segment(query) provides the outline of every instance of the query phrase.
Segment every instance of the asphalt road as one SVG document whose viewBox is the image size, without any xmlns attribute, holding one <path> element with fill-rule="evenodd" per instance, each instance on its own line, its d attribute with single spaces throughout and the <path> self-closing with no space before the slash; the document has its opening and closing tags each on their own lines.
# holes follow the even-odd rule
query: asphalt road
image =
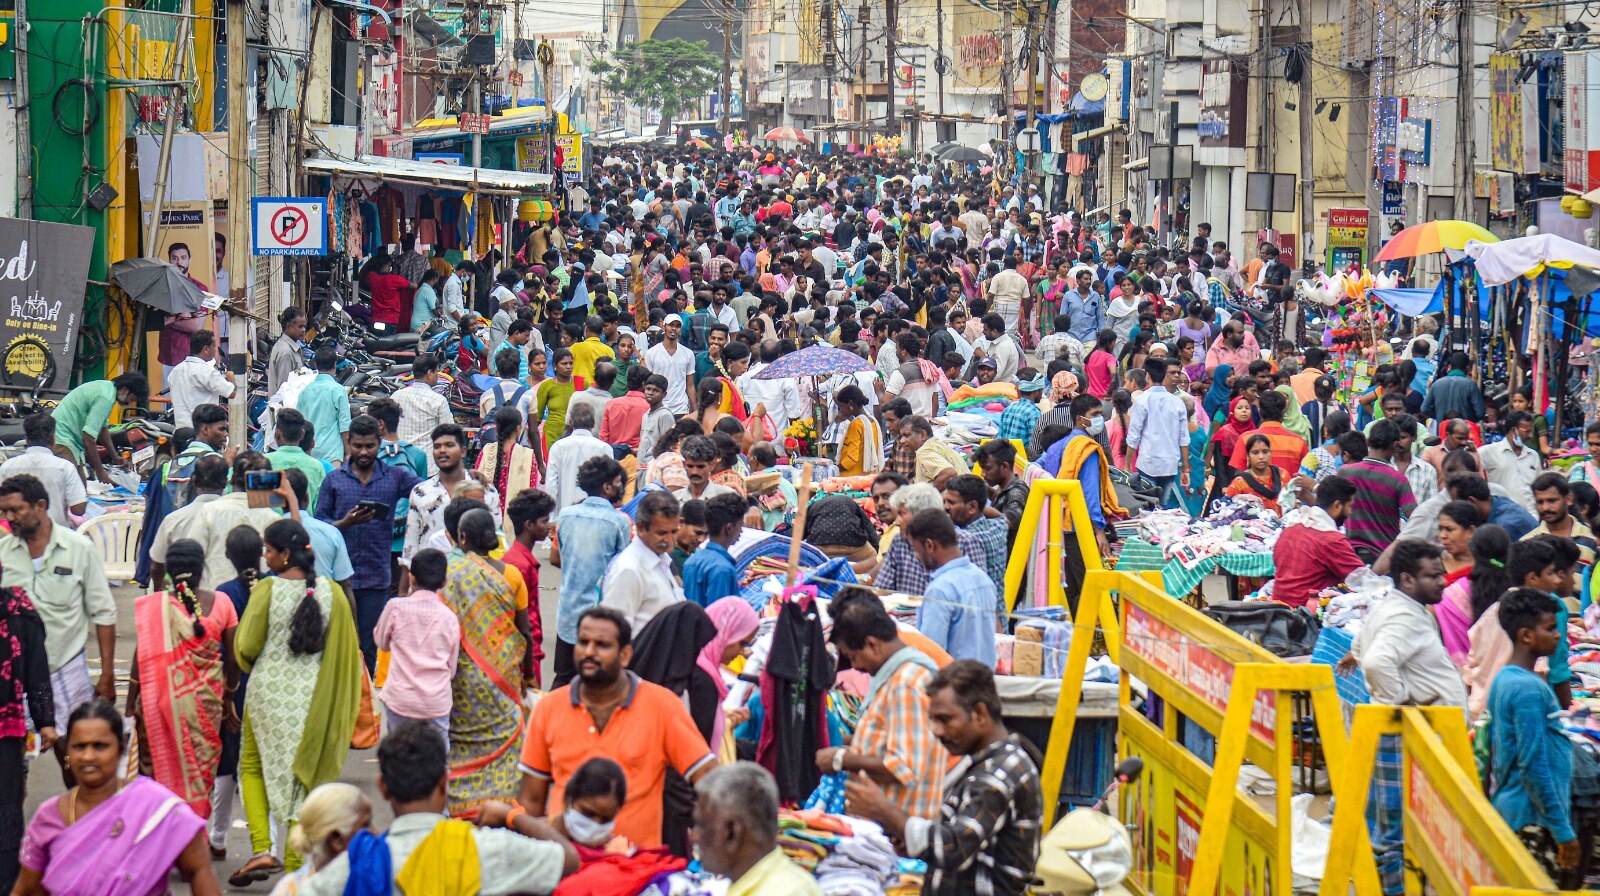
<svg viewBox="0 0 1600 896">
<path fill-rule="evenodd" d="M 244 888 L 232 888 L 227 885 L 227 876 L 253 854 L 243 816 L 242 801 L 235 800 L 235 820 L 227 841 L 227 858 L 213 862 L 224 892 L 266 894 L 275 885 L 277 878 Z M 143 592 L 139 588 L 123 586 L 113 588 L 119 609 L 115 663 L 117 670 L 120 709 L 126 694 L 129 664 L 135 648 L 133 601 Z M 392 818 L 388 806 L 379 798 L 375 783 L 377 773 L 376 750 L 350 750 L 341 779 L 359 787 L 368 794 L 374 809 L 374 823 L 381 831 Z M 29 774 L 25 813 L 30 820 L 40 804 L 61 794 L 64 789 L 58 766 L 50 756 L 32 762 Z M 547 633 L 553 631 L 560 570 L 546 564 L 541 567 L 539 604 Z M 92 645 L 89 650 L 91 681 L 99 674 L 98 657 Z M 188 887 L 175 875 L 171 881 L 173 893 L 188 894 Z M 542 679 L 548 682 L 553 674 L 550 656 L 545 656 Z M 547 551 L 537 551 L 542 563 L 546 558 Z"/>
</svg>

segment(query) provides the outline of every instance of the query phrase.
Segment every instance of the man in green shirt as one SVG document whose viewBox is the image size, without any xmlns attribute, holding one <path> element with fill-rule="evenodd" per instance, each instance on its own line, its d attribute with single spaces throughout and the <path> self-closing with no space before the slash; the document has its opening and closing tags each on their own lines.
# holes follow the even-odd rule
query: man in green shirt
<svg viewBox="0 0 1600 896">
<path fill-rule="evenodd" d="M 351 414 L 347 389 L 332 376 L 339 362 L 332 346 L 324 346 L 316 352 L 315 360 L 318 376 L 302 390 L 296 404 L 298 410 L 311 427 L 316 439 L 312 455 L 338 467 L 343 461 L 347 453 Z"/>
<path fill-rule="evenodd" d="M 306 453 L 300 446 L 306 433 L 307 419 L 301 412 L 293 409 L 282 409 L 277 415 L 275 422 L 275 437 L 278 447 L 265 455 L 274 470 L 298 469 L 306 476 L 309 507 L 315 507 L 318 494 L 326 475 L 326 467 L 320 459 Z"/>
<path fill-rule="evenodd" d="M 142 373 L 127 372 L 110 381 L 100 380 L 85 383 L 71 390 L 51 413 L 57 424 L 57 445 L 65 449 L 78 464 L 87 464 L 93 476 L 102 482 L 110 483 L 111 479 L 100 458 L 99 447 L 104 446 L 108 453 L 114 453 L 107 424 L 114 407 L 119 404 L 125 407 L 140 405 L 147 401 L 150 393 L 148 381 Z"/>
</svg>

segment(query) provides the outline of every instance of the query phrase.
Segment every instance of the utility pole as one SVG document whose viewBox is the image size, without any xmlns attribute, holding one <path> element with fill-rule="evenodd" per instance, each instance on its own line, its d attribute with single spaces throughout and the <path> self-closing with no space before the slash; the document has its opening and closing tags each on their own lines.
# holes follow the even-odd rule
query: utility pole
<svg viewBox="0 0 1600 896">
<path fill-rule="evenodd" d="M 945 115 L 945 92 L 944 77 L 948 64 L 944 56 L 944 0 L 935 0 L 936 10 L 936 51 L 934 64 L 938 94 L 938 112 L 941 117 Z M 935 143 L 939 142 L 936 134 Z"/>
<path fill-rule="evenodd" d="M 482 109 L 481 86 L 481 67 L 475 67 L 471 76 L 470 101 L 471 110 L 475 122 Z M 481 167 L 482 161 L 482 136 L 474 126 L 471 143 L 471 157 L 472 165 L 475 169 Z"/>
<path fill-rule="evenodd" d="M 724 5 L 722 18 L 723 32 L 720 115 L 719 128 L 721 134 L 727 135 L 730 131 L 731 82 L 732 74 L 732 53 L 733 3 L 729 0 Z"/>
<path fill-rule="evenodd" d="M 1313 149 L 1313 61 L 1312 0 L 1298 0 L 1299 31 L 1297 52 L 1301 54 L 1301 76 L 1298 86 L 1297 114 L 1301 188 L 1300 239 L 1302 270 L 1308 273 L 1313 269 L 1312 249 L 1314 244 L 1315 216 L 1315 175 Z"/>
<path fill-rule="evenodd" d="M 1466 0 L 1459 0 L 1457 15 L 1457 87 L 1456 154 L 1457 184 L 1455 202 L 1455 217 L 1460 220 L 1473 220 L 1475 189 L 1474 171 L 1475 153 L 1474 95 L 1473 82 L 1475 55 L 1475 19 L 1470 3 Z"/>
<path fill-rule="evenodd" d="M 1158 245 L 1166 245 L 1172 236 L 1174 229 L 1174 191 L 1179 133 L 1179 102 L 1175 100 L 1169 103 L 1167 129 L 1168 146 L 1166 170 L 1162 173 L 1162 179 L 1158 181 L 1158 190 L 1160 195 L 1159 216 Z"/>
<path fill-rule="evenodd" d="M 1013 127 L 1011 115 L 1014 102 L 1015 62 L 1014 33 L 1014 12 L 1009 0 L 1001 0 L 999 5 L 1002 43 L 1001 82 L 999 92 L 1001 101 L 998 116 L 1001 121 L 1000 129 L 1004 148 L 1004 160 L 997 152 L 995 170 L 996 180 L 1007 178 L 1015 156 L 1013 150 L 1015 142 L 1011 135 Z"/>
<path fill-rule="evenodd" d="M 28 0 L 15 0 L 14 17 L 16 58 L 15 73 L 18 183 L 17 188 L 17 215 L 23 219 L 31 219 L 33 212 L 33 163 L 30 120 L 31 102 L 29 74 L 29 49 Z"/>
<path fill-rule="evenodd" d="M 155 257 L 162 225 L 162 216 L 170 167 L 171 149 L 178 117 L 187 97 L 184 81 L 188 46 L 191 30 L 191 3 L 185 2 L 182 6 L 176 37 L 173 46 L 175 87 L 166 112 L 162 140 L 154 183 L 151 219 L 146 234 L 144 257 Z"/>
<path fill-rule="evenodd" d="M 833 0 L 821 0 L 821 11 L 823 40 L 822 59 L 825 72 L 826 106 L 829 123 L 838 123 L 835 111 L 835 84 L 834 79 L 835 69 L 838 63 L 838 55 L 836 50 L 835 15 Z M 833 137 L 830 131 L 830 143 Z"/>
<path fill-rule="evenodd" d="M 1025 33 L 1027 43 L 1025 56 L 1027 68 L 1027 97 L 1026 128 L 1035 130 L 1036 126 L 1039 51 L 1037 43 L 1037 0 L 1025 0 L 1027 4 L 1027 27 Z M 1025 169 L 1021 181 L 1024 187 L 1036 181 L 1036 153 L 1030 151 L 1025 157 Z"/>
<path fill-rule="evenodd" d="M 859 56 L 857 87 L 859 104 L 855 106 L 858 129 L 857 144 L 864 146 L 868 141 L 870 132 L 867 126 L 866 104 L 867 65 L 870 52 L 867 35 L 870 13 L 870 7 L 864 2 L 860 8 L 859 25 L 860 23 Z"/>
<path fill-rule="evenodd" d="M 254 183 L 249 150 L 248 90 L 255 83 L 254 70 L 247 71 L 246 0 L 228 0 L 225 19 L 226 35 L 228 132 L 228 269 L 229 295 L 224 297 L 237 306 L 245 306 L 250 284 L 249 216 Z M 250 396 L 247 384 L 251 346 L 246 318 L 237 312 L 228 314 L 229 355 L 227 368 L 235 375 L 236 387 L 229 403 L 230 441 L 235 447 L 243 446 L 247 433 L 247 407 Z"/>
<path fill-rule="evenodd" d="M 1042 102 L 1042 110 L 1046 115 L 1051 112 L 1055 90 L 1055 80 L 1057 12 L 1056 3 L 1046 0 L 1048 4 L 1045 13 L 1044 39 L 1045 55 L 1044 69 L 1045 75 L 1045 84 Z M 1063 111 L 1067 111 L 1064 105 Z M 1062 78 L 1064 84 L 1066 79 Z"/>
<path fill-rule="evenodd" d="M 885 82 L 887 87 L 886 130 L 889 137 L 899 134 L 900 130 L 896 117 L 895 91 L 897 78 L 896 71 L 897 36 L 897 0 L 885 0 L 886 32 Z"/>
</svg>

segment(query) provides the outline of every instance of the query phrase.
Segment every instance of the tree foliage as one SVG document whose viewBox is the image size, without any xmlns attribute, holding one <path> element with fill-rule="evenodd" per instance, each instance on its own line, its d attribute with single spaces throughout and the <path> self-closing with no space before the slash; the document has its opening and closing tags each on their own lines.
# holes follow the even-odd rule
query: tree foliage
<svg viewBox="0 0 1600 896">
<path fill-rule="evenodd" d="M 660 40 L 653 39 L 630 44 L 594 62 L 591 67 L 605 88 L 642 107 L 660 109 L 662 117 L 662 133 L 668 132 L 674 115 L 708 93 L 720 80 L 721 60 L 709 52 L 703 43 L 692 43 L 680 39 Z"/>
</svg>

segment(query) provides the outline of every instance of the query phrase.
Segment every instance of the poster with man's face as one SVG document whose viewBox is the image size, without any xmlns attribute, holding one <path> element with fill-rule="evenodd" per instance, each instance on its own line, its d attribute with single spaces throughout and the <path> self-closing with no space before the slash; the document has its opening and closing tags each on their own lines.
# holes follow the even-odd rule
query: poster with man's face
<svg viewBox="0 0 1600 896">
<path fill-rule="evenodd" d="M 173 265 L 208 292 L 215 292 L 215 229 L 208 201 L 166 203 L 162 215 L 163 221 L 153 257 Z M 145 215 L 146 226 L 150 226 L 150 217 Z"/>
</svg>

